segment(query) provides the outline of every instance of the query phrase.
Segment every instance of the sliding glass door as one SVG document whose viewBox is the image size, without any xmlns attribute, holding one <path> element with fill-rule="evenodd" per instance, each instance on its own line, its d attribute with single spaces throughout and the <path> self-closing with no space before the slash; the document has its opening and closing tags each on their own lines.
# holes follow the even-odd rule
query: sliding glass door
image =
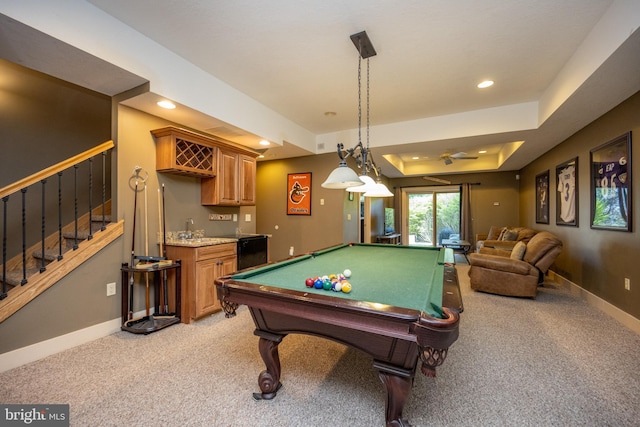
<svg viewBox="0 0 640 427">
<path fill-rule="evenodd" d="M 460 188 L 456 186 L 446 187 L 425 187 L 407 188 L 402 191 L 403 214 L 402 223 L 403 235 L 409 237 L 405 240 L 405 244 L 414 245 L 437 246 L 441 244 L 441 240 L 460 234 Z"/>
</svg>

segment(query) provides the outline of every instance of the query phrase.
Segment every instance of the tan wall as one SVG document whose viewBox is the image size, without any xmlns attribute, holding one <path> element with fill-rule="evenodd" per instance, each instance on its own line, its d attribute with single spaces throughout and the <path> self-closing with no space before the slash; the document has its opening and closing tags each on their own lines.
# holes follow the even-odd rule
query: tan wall
<svg viewBox="0 0 640 427">
<path fill-rule="evenodd" d="M 0 187 L 13 182 L 111 139 L 111 100 L 107 97 L 19 66 L 0 60 L 0 76 L 11 77 L 8 81 L 21 81 L 25 84 L 0 89 L 0 104 L 4 107 L 0 116 L 0 128 L 3 134 L 2 145 L 2 169 Z M 113 319 L 120 315 L 120 300 L 116 297 L 106 297 L 106 283 L 119 282 L 121 238 L 111 244 L 29 304 L 0 324 L 0 354 Z M 27 216 L 28 235 L 35 234 L 38 240 L 41 231 L 40 212 L 38 208 Z M 55 194 L 57 190 L 57 179 L 52 179 L 48 185 L 48 192 Z M 47 234 L 52 233 L 57 225 L 57 214 L 48 218 L 56 223 L 54 227 L 47 226 Z M 28 202 L 28 206 L 39 206 L 40 201 Z M 39 199 L 38 189 L 30 190 Z M 14 236 L 9 230 L 8 235 L 11 240 Z"/>
<path fill-rule="evenodd" d="M 157 234 L 160 229 L 158 213 L 158 191 L 164 183 L 166 224 L 166 231 L 178 231 L 186 229 L 186 220 L 191 217 L 194 222 L 191 229 L 204 229 L 207 236 L 218 236 L 235 234 L 237 228 L 246 233 L 254 233 L 256 228 L 256 215 L 254 206 L 242 207 L 226 207 L 204 206 L 200 205 L 200 178 L 155 172 L 155 141 L 150 131 L 159 128 L 175 124 L 128 107 L 120 106 L 118 118 L 118 144 L 117 148 L 118 164 L 118 218 L 125 218 L 125 252 L 122 259 L 128 260 L 131 250 L 134 193 L 135 180 L 131 178 L 135 167 L 139 166 L 148 173 L 149 177 L 147 182 L 149 251 L 151 255 L 158 255 Z M 144 250 L 144 193 L 139 191 L 138 200 L 135 249 L 137 254 Z M 210 213 L 229 213 L 238 215 L 238 221 L 209 221 Z M 251 215 L 251 221 L 245 221 L 245 215 Z"/>
<path fill-rule="evenodd" d="M 470 196 L 472 222 L 471 239 L 475 239 L 475 234 L 482 233 L 487 233 L 492 225 L 503 226 L 519 226 L 519 193 L 520 183 L 518 179 L 518 172 L 495 172 L 493 173 L 461 174 L 438 177 L 451 181 L 453 185 L 465 183 L 471 183 Z M 390 183 L 394 188 L 411 187 L 434 186 L 434 182 L 425 180 L 421 177 L 391 179 Z"/>
<path fill-rule="evenodd" d="M 271 259 L 276 260 L 288 257 L 290 247 L 294 247 L 294 254 L 298 254 L 338 244 L 358 240 L 357 197 L 350 202 L 346 191 L 326 189 L 320 186 L 329 174 L 338 164 L 338 157 L 335 153 L 315 156 L 309 156 L 279 161 L 258 161 L 257 174 L 257 232 L 271 235 Z M 287 173 L 312 172 L 311 200 L 311 216 L 287 215 L 286 209 L 287 191 Z"/>
<path fill-rule="evenodd" d="M 561 275 L 637 318 L 640 318 L 640 264 L 637 259 L 640 249 L 640 240 L 638 236 L 638 204 L 640 189 L 638 168 L 640 164 L 640 150 L 632 148 L 632 233 L 590 229 L 590 150 L 631 130 L 632 138 L 640 136 L 640 92 L 602 117 L 578 132 L 524 168 L 521 177 L 522 189 L 520 197 L 521 222 L 526 225 L 550 231 L 558 235 L 564 241 L 564 249 L 553 269 Z M 553 190 L 557 182 L 555 175 L 556 166 L 578 156 L 578 227 L 557 226 L 555 221 L 557 208 L 555 194 L 550 197 L 550 225 L 535 224 L 535 176 L 550 169 L 550 186 Z M 631 292 L 624 289 L 624 277 L 631 279 Z"/>
<path fill-rule="evenodd" d="M 141 166 L 149 171 L 149 234 L 154 235 L 157 230 L 157 184 L 163 182 L 166 186 L 167 218 L 168 228 L 180 228 L 187 217 L 193 217 L 198 229 L 202 225 L 209 235 L 232 234 L 238 226 L 245 231 L 272 234 L 272 260 L 287 257 L 290 245 L 299 253 L 344 242 L 355 241 L 358 235 L 357 198 L 350 202 L 345 191 L 323 189 L 320 185 L 338 162 L 335 154 L 305 157 L 286 161 L 259 162 L 257 176 L 257 206 L 246 208 L 217 208 L 200 206 L 198 179 L 155 173 L 155 147 L 148 130 L 167 125 L 165 121 L 121 106 L 118 111 L 118 129 L 114 181 L 117 185 L 117 219 L 125 219 L 125 236 L 119 239 L 40 297 L 0 325 L 0 354 L 120 317 L 120 263 L 128 261 L 130 255 L 133 193 L 128 182 L 134 166 Z M 589 149 L 631 130 L 636 135 L 640 134 L 640 95 L 636 95 L 529 165 L 521 172 L 519 181 L 515 179 L 516 172 L 459 175 L 448 176 L 454 183 L 465 182 L 480 183 L 472 188 L 473 232 L 485 232 L 494 224 L 523 225 L 552 231 L 563 239 L 565 248 L 554 269 L 569 279 L 635 317 L 640 318 L 640 264 L 635 260 L 640 247 L 637 231 L 638 218 L 637 209 L 633 209 L 633 233 L 589 229 Z M 551 225 L 535 224 L 533 187 L 535 175 L 575 156 L 579 156 L 579 227 L 555 226 L 555 198 L 551 198 Z M 286 216 L 286 174 L 293 172 L 313 172 L 312 216 Z M 240 223 L 208 222 L 208 213 L 238 212 Z M 389 186 L 422 185 L 426 182 L 419 177 L 388 181 Z M 118 296 L 106 298 L 106 285 L 109 281 L 118 283 Z M 635 174 L 633 180 L 633 199 L 638 200 L 639 184 Z M 623 281 L 626 276 L 631 279 L 631 292 L 624 290 Z M 631 158 L 636 170 L 640 161 L 637 149 Z M 252 222 L 243 222 L 245 213 L 251 214 Z M 137 232 L 136 246 L 141 247 L 143 241 Z"/>
</svg>

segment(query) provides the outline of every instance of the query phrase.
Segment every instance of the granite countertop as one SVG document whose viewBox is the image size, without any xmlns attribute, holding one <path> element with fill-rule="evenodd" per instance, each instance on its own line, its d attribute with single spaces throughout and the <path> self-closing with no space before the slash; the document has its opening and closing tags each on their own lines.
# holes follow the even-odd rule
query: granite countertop
<svg viewBox="0 0 640 427">
<path fill-rule="evenodd" d="M 271 237 L 270 235 L 262 234 L 256 234 L 242 233 L 234 235 L 229 235 L 213 237 L 196 237 L 189 239 L 181 238 L 177 237 L 179 233 L 175 232 L 168 232 L 167 235 L 166 246 L 201 247 L 229 243 L 236 243 L 241 238 L 259 236 Z"/>
<path fill-rule="evenodd" d="M 232 243 L 237 243 L 237 238 L 215 237 L 201 237 L 203 238 L 185 239 L 168 239 L 165 245 L 170 246 L 197 247 L 209 246 L 221 244 Z"/>
</svg>

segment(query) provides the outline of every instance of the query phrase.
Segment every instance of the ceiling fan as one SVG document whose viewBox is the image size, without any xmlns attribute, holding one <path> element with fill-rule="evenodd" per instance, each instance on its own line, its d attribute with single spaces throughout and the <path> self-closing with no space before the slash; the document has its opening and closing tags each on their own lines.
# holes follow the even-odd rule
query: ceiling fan
<svg viewBox="0 0 640 427">
<path fill-rule="evenodd" d="M 452 154 L 450 153 L 444 153 L 440 155 L 440 159 L 444 161 L 445 165 L 449 165 L 453 163 L 453 160 L 469 160 L 478 159 L 478 157 L 476 156 L 467 156 L 467 153 L 461 152 L 460 152 Z"/>
</svg>

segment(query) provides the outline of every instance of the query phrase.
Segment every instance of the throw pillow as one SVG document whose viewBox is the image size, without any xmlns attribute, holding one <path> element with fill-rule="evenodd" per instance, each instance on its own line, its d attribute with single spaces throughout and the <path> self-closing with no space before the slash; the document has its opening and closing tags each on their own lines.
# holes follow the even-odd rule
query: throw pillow
<svg viewBox="0 0 640 427">
<path fill-rule="evenodd" d="M 505 227 L 491 226 L 491 227 L 488 234 L 486 239 L 489 240 L 499 240 L 499 237 L 503 231 L 504 231 Z"/>
<path fill-rule="evenodd" d="M 511 252 L 510 257 L 512 259 L 522 260 L 526 251 L 526 244 L 520 241 L 515 245 Z"/>
<path fill-rule="evenodd" d="M 516 241 L 518 237 L 518 232 L 514 230 L 508 230 L 508 229 L 503 233 L 501 241 L 502 240 L 505 241 Z"/>
</svg>

